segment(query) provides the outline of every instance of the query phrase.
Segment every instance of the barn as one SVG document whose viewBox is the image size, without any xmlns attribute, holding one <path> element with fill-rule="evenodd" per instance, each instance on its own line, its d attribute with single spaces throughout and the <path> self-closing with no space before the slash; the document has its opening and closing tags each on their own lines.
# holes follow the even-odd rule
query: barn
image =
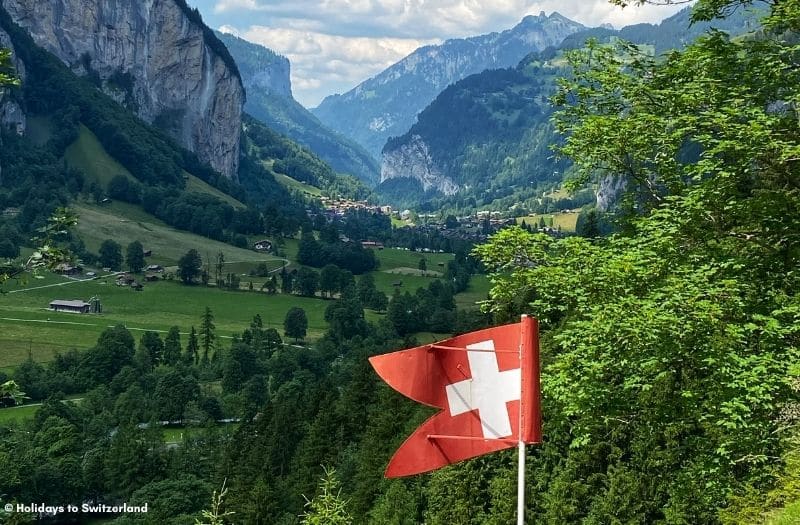
<svg viewBox="0 0 800 525">
<path fill-rule="evenodd" d="M 90 313 L 91 304 L 81 300 L 55 300 L 49 303 L 50 309 L 57 312 L 79 313 L 83 314 Z"/>
</svg>

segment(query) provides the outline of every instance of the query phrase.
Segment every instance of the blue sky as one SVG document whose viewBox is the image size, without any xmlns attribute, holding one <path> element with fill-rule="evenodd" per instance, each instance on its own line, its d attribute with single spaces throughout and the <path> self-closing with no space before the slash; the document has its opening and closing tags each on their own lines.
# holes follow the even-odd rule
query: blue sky
<svg viewBox="0 0 800 525">
<path fill-rule="evenodd" d="M 609 23 L 617 27 L 639 22 L 657 22 L 679 10 L 685 5 L 630 7 L 624 9 L 611 5 L 605 0 L 188 0 L 189 4 L 199 8 L 208 26 L 237 34 L 243 38 L 266 46 L 288 57 L 292 63 L 292 81 L 295 98 L 308 107 L 316 106 L 325 95 L 344 92 L 396 62 L 422 45 L 440 42 L 448 38 L 466 37 L 511 28 L 526 15 L 554 11 L 589 26 Z"/>
</svg>

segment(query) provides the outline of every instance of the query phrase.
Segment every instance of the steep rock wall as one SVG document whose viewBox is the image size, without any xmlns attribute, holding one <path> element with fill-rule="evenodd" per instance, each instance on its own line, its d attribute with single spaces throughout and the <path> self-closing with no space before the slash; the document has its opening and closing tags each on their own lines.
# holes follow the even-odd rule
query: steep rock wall
<svg viewBox="0 0 800 525">
<path fill-rule="evenodd" d="M 402 145 L 398 148 L 384 153 L 382 158 L 381 177 L 381 182 L 398 177 L 410 177 L 420 181 L 425 191 L 433 188 L 447 195 L 455 194 L 459 189 L 458 185 L 449 178 L 443 175 L 440 169 L 435 165 L 427 145 L 419 135 L 414 135 L 409 142 Z"/>
<path fill-rule="evenodd" d="M 229 178 L 237 177 L 242 111 L 245 95 L 238 73 L 215 49 L 215 43 L 209 40 L 207 29 L 187 15 L 186 7 L 178 4 L 178 0 L 2 0 L 3 5 L 16 23 L 27 30 L 37 44 L 55 55 L 76 72 L 99 76 L 106 91 L 136 112 L 142 119 L 167 131 L 182 145 Z"/>
</svg>

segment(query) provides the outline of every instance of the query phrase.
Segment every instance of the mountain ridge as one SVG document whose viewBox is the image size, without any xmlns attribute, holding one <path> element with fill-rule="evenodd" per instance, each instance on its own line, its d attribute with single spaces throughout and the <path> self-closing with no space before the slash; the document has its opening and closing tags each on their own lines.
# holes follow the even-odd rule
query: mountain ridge
<svg viewBox="0 0 800 525">
<path fill-rule="evenodd" d="M 245 109 L 251 116 L 261 121 L 274 130 L 309 148 L 332 166 L 337 172 L 350 174 L 365 182 L 373 184 L 378 182 L 379 168 L 378 161 L 356 143 L 322 124 L 316 117 L 293 98 L 290 77 L 291 65 L 288 59 L 263 46 L 250 42 L 228 33 L 218 33 L 219 38 L 225 43 L 239 65 L 247 94 Z"/>
<path fill-rule="evenodd" d="M 358 142 L 377 158 L 388 137 L 402 135 L 412 126 L 418 113 L 448 85 L 469 75 L 488 69 L 515 65 L 527 54 L 559 43 L 566 36 L 585 27 L 557 13 L 547 15 L 542 12 L 539 16 L 529 15 L 511 29 L 466 38 L 446 40 L 443 44 L 423 46 L 377 75 L 373 76 L 346 93 L 326 97 L 318 107 L 311 110 L 323 123 Z"/>
<path fill-rule="evenodd" d="M 389 138 L 382 152 L 381 187 L 389 180 L 410 178 L 419 182 L 428 199 L 432 189 L 455 201 L 466 202 L 467 198 L 455 196 L 462 190 L 474 196 L 477 207 L 498 200 L 500 210 L 516 204 L 509 197 L 512 188 L 520 203 L 527 202 L 529 208 L 536 208 L 541 189 L 536 197 L 534 187 L 558 184 L 567 166 L 555 160 L 549 146 L 559 141 L 549 119 L 553 109 L 548 100 L 555 90 L 555 78 L 568 74 L 559 57 L 564 51 L 582 47 L 587 39 L 595 38 L 604 43 L 618 37 L 647 47 L 657 54 L 685 45 L 712 27 L 737 35 L 756 27 L 758 12 L 741 13 L 723 21 L 690 25 L 688 7 L 657 25 L 639 24 L 615 30 L 602 27 L 585 29 L 567 36 L 560 45 L 529 54 L 514 68 L 488 70 L 465 78 L 447 87 L 418 116 L 417 122 L 402 136 Z M 386 187 L 390 194 L 396 194 L 398 181 Z M 597 195 L 605 202 L 609 195 Z"/>
</svg>

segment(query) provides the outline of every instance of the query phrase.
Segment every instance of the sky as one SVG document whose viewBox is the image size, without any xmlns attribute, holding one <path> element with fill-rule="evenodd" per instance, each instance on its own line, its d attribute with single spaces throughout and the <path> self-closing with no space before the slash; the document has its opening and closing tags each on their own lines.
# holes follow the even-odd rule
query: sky
<svg viewBox="0 0 800 525">
<path fill-rule="evenodd" d="M 657 22 L 675 13 L 686 5 L 628 7 L 624 9 L 612 5 L 606 0 L 189 0 L 189 4 L 197 7 L 210 27 L 235 34 L 245 39 L 265 46 L 289 58 L 292 66 L 292 85 L 295 98 L 306 107 L 314 107 L 327 95 L 346 92 L 361 82 L 385 69 L 423 45 L 439 43 L 449 38 L 462 38 L 511 28 L 527 15 L 556 11 L 587 26 L 609 23 L 617 28 L 640 22 Z"/>
</svg>

